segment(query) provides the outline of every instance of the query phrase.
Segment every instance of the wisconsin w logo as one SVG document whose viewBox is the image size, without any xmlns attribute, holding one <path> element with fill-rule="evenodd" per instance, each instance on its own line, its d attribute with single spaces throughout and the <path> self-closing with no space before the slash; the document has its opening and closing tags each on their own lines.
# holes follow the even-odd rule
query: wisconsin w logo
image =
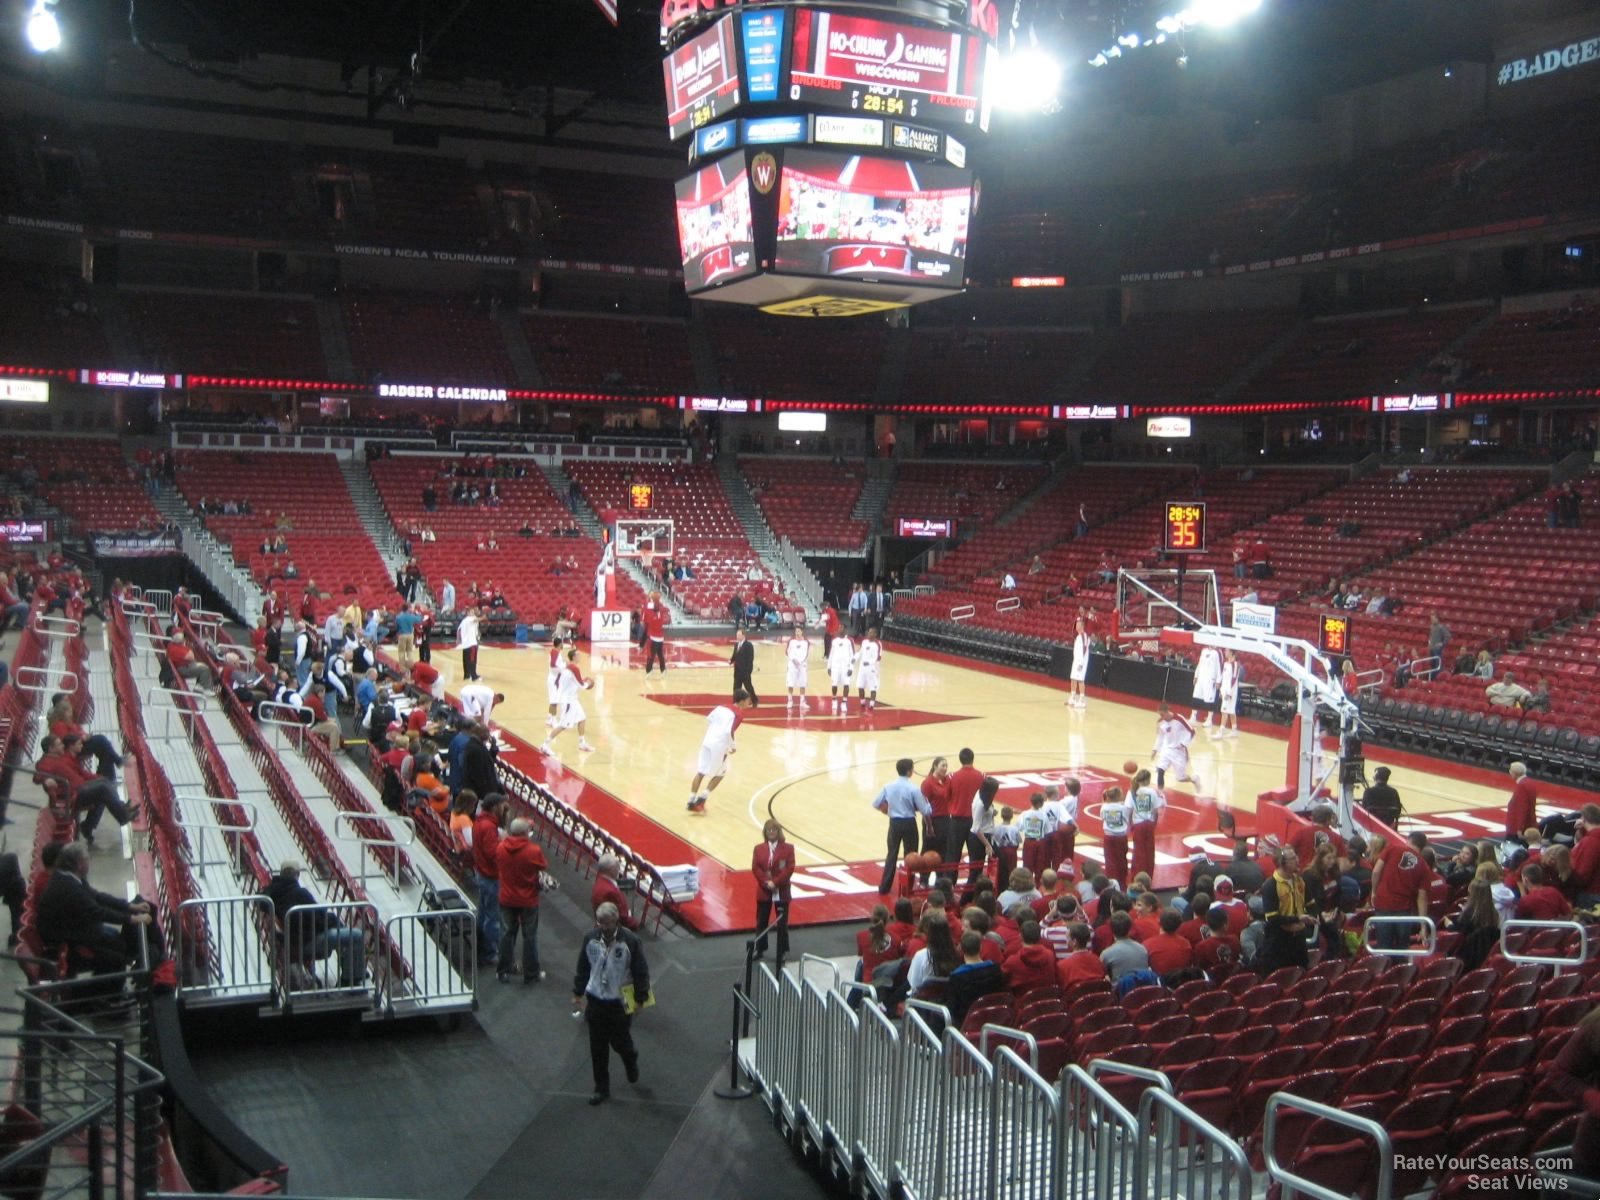
<svg viewBox="0 0 1600 1200">
<path fill-rule="evenodd" d="M 777 180 L 778 169 L 775 158 L 769 152 L 761 152 L 756 155 L 752 161 L 750 170 L 752 179 L 758 192 L 764 195 L 770 193 Z"/>
</svg>

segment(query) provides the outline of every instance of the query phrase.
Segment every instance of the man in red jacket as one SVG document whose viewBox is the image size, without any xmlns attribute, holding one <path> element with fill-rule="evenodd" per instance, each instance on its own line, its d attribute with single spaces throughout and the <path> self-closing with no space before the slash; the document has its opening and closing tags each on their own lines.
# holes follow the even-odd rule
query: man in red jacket
<svg viewBox="0 0 1600 1200">
<path fill-rule="evenodd" d="M 1243 961 L 1239 937 L 1229 931 L 1228 913 L 1215 905 L 1207 916 L 1207 936 L 1203 937 L 1194 950 L 1193 965 L 1203 971 L 1214 981 L 1226 978 Z"/>
<path fill-rule="evenodd" d="M 1522 894 L 1514 911 L 1515 918 L 1519 920 L 1552 921 L 1569 919 L 1572 912 L 1571 906 L 1558 889 L 1545 883 L 1543 868 L 1537 863 L 1527 863 L 1521 869 Z"/>
<path fill-rule="evenodd" d="M 1020 925 L 1021 944 L 1019 949 L 1007 957 L 1002 965 L 1002 971 L 1007 987 L 1019 994 L 1033 989 L 1057 984 L 1056 958 L 1052 949 L 1043 943 L 1041 928 L 1037 921 L 1026 919 Z"/>
<path fill-rule="evenodd" d="M 497 853 L 500 840 L 500 824 L 505 798 L 497 793 L 482 796 L 472 832 L 472 852 L 477 884 L 478 906 L 478 959 L 484 966 L 498 963 L 498 950 L 502 930 L 499 909 L 499 874 Z"/>
<path fill-rule="evenodd" d="M 1420 853 L 1408 841 L 1389 844 L 1381 835 L 1373 835 L 1372 900 L 1376 916 L 1427 916 L 1430 910 L 1432 872 Z M 1406 947 L 1418 926 L 1398 923 L 1390 925 L 1386 923 L 1375 930 L 1373 941 L 1379 948 L 1398 949 Z"/>
<path fill-rule="evenodd" d="M 659 663 L 662 674 L 667 670 L 664 652 L 664 631 L 672 616 L 661 599 L 659 591 L 652 591 L 648 601 L 641 613 L 641 622 L 643 626 L 647 653 L 646 657 L 645 674 L 649 676 L 653 664 Z"/>
<path fill-rule="evenodd" d="M 547 977 L 540 965 L 537 944 L 540 894 L 543 874 L 548 864 L 542 849 L 530 837 L 531 827 L 527 819 L 517 818 L 510 822 L 507 836 L 500 840 L 495 852 L 499 883 L 499 906 L 504 928 L 498 951 L 497 980 L 511 983 L 519 930 L 523 938 L 522 979 L 524 984 L 534 983 Z"/>
<path fill-rule="evenodd" d="M 598 858 L 597 873 L 591 894 L 591 909 L 597 911 L 602 904 L 611 903 L 617 908 L 620 924 L 625 928 L 636 931 L 642 922 L 630 912 L 630 905 L 618 885 L 617 880 L 621 865 L 620 860 L 613 854 L 607 853 Z"/>
<path fill-rule="evenodd" d="M 1520 761 L 1509 763 L 1508 772 L 1513 782 L 1513 790 L 1507 804 L 1506 837 L 1521 838 L 1525 830 L 1538 825 L 1536 814 L 1537 794 L 1535 782 L 1528 773 L 1526 765 Z"/>
<path fill-rule="evenodd" d="M 1099 957 L 1089 947 L 1092 934 L 1088 925 L 1078 922 L 1069 927 L 1069 954 L 1057 962 L 1057 981 L 1065 990 L 1080 983 L 1104 980 L 1106 976 L 1105 968 Z"/>
<path fill-rule="evenodd" d="M 1181 973 L 1190 967 L 1193 957 L 1193 945 L 1177 932 L 1183 920 L 1176 910 L 1169 907 L 1160 914 L 1160 932 L 1146 938 L 1143 943 L 1149 959 L 1150 969 L 1164 979 Z"/>
<path fill-rule="evenodd" d="M 42 753 L 35 765 L 34 781 L 42 785 L 52 781 L 64 791 L 63 800 L 71 805 L 73 810 L 84 814 L 80 823 L 80 832 L 87 843 L 93 846 L 94 832 L 104 812 L 109 810 L 119 825 L 125 825 L 138 816 L 139 806 L 127 806 L 121 800 L 112 781 L 86 771 L 79 760 L 76 743 L 64 744 L 61 738 L 48 734 L 41 742 Z"/>
<path fill-rule="evenodd" d="M 752 871 L 757 885 L 756 922 L 760 936 L 755 947 L 755 957 L 760 958 L 765 954 L 767 946 L 766 932 L 770 919 L 776 918 L 776 966 L 781 971 L 789 950 L 788 919 L 792 895 L 791 880 L 795 867 L 795 851 L 793 845 L 784 840 L 782 826 L 774 819 L 768 819 L 763 826 L 763 841 L 753 848 Z"/>
<path fill-rule="evenodd" d="M 1579 824 L 1584 833 L 1574 846 L 1571 856 L 1572 875 L 1577 892 L 1576 907 L 1591 907 L 1600 902 L 1600 804 L 1585 804 L 1581 811 Z"/>
</svg>

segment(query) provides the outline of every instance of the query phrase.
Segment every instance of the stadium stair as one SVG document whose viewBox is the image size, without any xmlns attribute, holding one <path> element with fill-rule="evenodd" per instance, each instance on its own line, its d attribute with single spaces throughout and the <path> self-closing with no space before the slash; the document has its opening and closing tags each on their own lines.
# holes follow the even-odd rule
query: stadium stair
<svg viewBox="0 0 1600 1200">
<path fill-rule="evenodd" d="M 854 520 L 867 522 L 869 539 L 883 533 L 883 519 L 889 499 L 895 487 L 896 460 L 868 458 L 867 463 L 867 477 L 860 494 L 849 515 Z"/>
<path fill-rule="evenodd" d="M 211 586 L 235 611 L 234 615 L 247 625 L 253 625 L 261 610 L 264 595 L 260 587 L 243 566 L 236 562 L 230 550 L 203 526 L 172 484 L 161 479 L 151 499 L 164 520 L 177 528 L 181 536 L 181 549 L 185 557 Z"/>
<path fill-rule="evenodd" d="M 493 312 L 491 319 L 499 331 L 507 357 L 514 369 L 518 383 L 527 388 L 543 389 L 549 385 L 537 362 L 527 338 L 526 327 L 520 313 L 512 306 L 501 306 Z"/>
<path fill-rule="evenodd" d="M 332 378 L 336 380 L 356 380 L 357 372 L 346 329 L 341 306 L 337 299 L 321 298 L 315 302 L 316 322 L 325 362 Z"/>
<path fill-rule="evenodd" d="M 406 563 L 401 540 L 377 490 L 364 457 L 354 456 L 340 461 L 340 470 L 362 525 L 382 556 L 391 573 L 398 571 Z"/>
<path fill-rule="evenodd" d="M 819 616 L 821 607 L 821 583 L 813 573 L 796 569 L 799 555 L 786 555 L 763 515 L 740 471 L 737 456 L 725 453 L 717 458 L 717 474 L 733 512 L 764 567 L 778 579 L 786 596 L 805 601 L 808 620 Z"/>
<path fill-rule="evenodd" d="M 907 327 L 890 328 L 886 338 L 879 375 L 874 388 L 872 400 L 875 408 L 880 410 L 887 409 L 899 401 L 911 360 L 912 335 Z"/>
</svg>

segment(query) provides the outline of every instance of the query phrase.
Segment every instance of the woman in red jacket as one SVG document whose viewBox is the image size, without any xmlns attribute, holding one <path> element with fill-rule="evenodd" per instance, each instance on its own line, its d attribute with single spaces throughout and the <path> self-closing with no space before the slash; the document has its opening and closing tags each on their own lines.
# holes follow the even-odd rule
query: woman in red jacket
<svg viewBox="0 0 1600 1200">
<path fill-rule="evenodd" d="M 892 932 L 889 909 L 881 903 L 874 906 L 867 928 L 859 931 L 856 936 L 856 946 L 861 961 L 857 981 L 874 985 L 876 971 L 886 964 L 898 964 L 904 956 L 906 942 Z M 886 995 L 892 983 L 892 978 L 884 980 L 879 990 L 880 997 Z"/>
<path fill-rule="evenodd" d="M 752 870 L 757 886 L 756 923 L 759 934 L 755 947 L 755 958 L 763 958 L 767 947 L 767 931 L 770 921 L 776 925 L 776 966 L 781 972 L 789 950 L 788 919 L 791 900 L 790 880 L 795 868 L 795 848 L 784 839 L 781 825 L 774 819 L 768 819 L 763 826 L 763 841 L 753 848 Z"/>
<path fill-rule="evenodd" d="M 524 984 L 535 983 L 547 975 L 540 967 L 537 946 L 540 891 L 547 862 L 542 849 L 530 838 L 531 826 L 527 819 L 517 818 L 511 822 L 506 836 L 500 840 L 495 852 L 499 881 L 499 905 L 503 928 L 498 954 L 497 980 L 511 983 L 518 932 L 523 936 L 522 976 Z"/>
</svg>

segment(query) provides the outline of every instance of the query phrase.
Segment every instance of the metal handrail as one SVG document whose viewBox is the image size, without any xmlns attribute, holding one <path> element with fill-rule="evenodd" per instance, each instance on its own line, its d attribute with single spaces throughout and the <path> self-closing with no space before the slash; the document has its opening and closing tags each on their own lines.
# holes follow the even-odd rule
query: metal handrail
<svg viewBox="0 0 1600 1200">
<path fill-rule="evenodd" d="M 13 676 L 14 685 L 20 690 L 36 694 L 51 694 L 57 692 L 76 694 L 80 683 L 78 675 L 70 671 L 53 671 L 48 667 L 25 665 L 17 668 Z"/>
<path fill-rule="evenodd" d="M 803 981 L 807 963 L 817 963 L 824 967 L 832 977 L 832 990 L 839 990 L 842 977 L 838 966 L 831 959 L 808 953 L 802 953 L 800 960 L 800 974 Z"/>
<path fill-rule="evenodd" d="M 338 840 L 354 842 L 366 847 L 390 847 L 403 850 L 416 842 L 416 824 L 413 818 L 396 814 L 339 810 L 334 815 L 334 837 Z M 410 836 L 404 840 L 361 833 L 356 823 L 361 821 L 376 822 L 386 827 L 395 826 Z M 356 879 L 364 884 L 369 875 L 367 855 L 363 853 L 359 858 Z M 402 856 L 395 854 L 392 858 L 394 887 L 401 887 Z"/>
<path fill-rule="evenodd" d="M 1435 953 L 1437 945 L 1437 926 L 1431 917 L 1419 915 L 1375 915 L 1368 918 L 1364 925 L 1363 934 L 1364 947 L 1369 953 L 1385 955 L 1392 957 L 1427 957 Z M 1374 946 L 1372 939 L 1372 930 L 1375 925 L 1384 926 L 1403 926 L 1408 928 L 1421 925 L 1426 944 L 1419 948 L 1410 948 L 1409 943 L 1406 947 L 1390 949 Z"/>
<path fill-rule="evenodd" d="M 74 618 L 50 616 L 39 612 L 34 618 L 32 627 L 37 635 L 43 638 L 63 641 L 76 639 L 82 635 L 81 623 Z"/>
<path fill-rule="evenodd" d="M 254 802 L 241 799 L 180 792 L 174 794 L 173 817 L 186 832 L 192 830 L 196 833 L 193 865 L 202 872 L 210 865 L 232 865 L 233 860 L 227 857 L 212 861 L 207 854 L 207 831 L 222 832 L 225 845 L 229 833 L 249 833 L 255 829 L 258 819 L 258 808 Z M 217 805 L 242 810 L 248 819 L 242 823 L 226 820 L 217 814 Z M 213 815 L 209 820 L 205 815 L 185 814 L 182 807 L 186 803 L 193 803 L 204 813 L 206 806 L 210 807 Z"/>
<path fill-rule="evenodd" d="M 381 928 L 378 910 L 372 902 L 363 900 L 296 905 L 284 913 L 281 924 L 282 939 L 281 976 L 285 1008 L 289 1007 L 295 997 L 310 997 L 332 995 L 346 998 L 358 992 L 365 994 L 369 988 L 365 981 L 328 988 L 303 989 L 295 987 L 294 968 L 301 964 L 293 956 L 293 950 L 310 951 L 318 933 L 312 926 L 310 916 L 316 913 L 337 915 L 341 913 L 363 914 L 368 919 L 360 924 L 341 924 L 342 930 L 356 930 L 362 933 L 364 943 L 367 931 Z M 364 944 L 363 956 L 364 960 L 369 949 Z M 297 927 L 302 923 L 306 927 L 302 930 Z"/>
<path fill-rule="evenodd" d="M 1175 1089 L 1169 1076 L 1162 1071 L 1127 1064 L 1107 1059 L 1096 1059 L 1091 1061 L 1086 1070 L 1091 1079 L 1098 1081 L 1101 1077 L 1114 1074 L 1144 1080 L 1170 1095 L 1175 1095 Z"/>
<path fill-rule="evenodd" d="M 1036 1070 L 1038 1063 L 1038 1054 L 1037 1039 L 1032 1035 L 1020 1029 L 995 1023 L 986 1023 L 980 1028 L 979 1053 L 988 1059 L 991 1032 L 996 1035 L 996 1040 L 1003 1038 L 1021 1042 L 1026 1045 L 1028 1052 L 1027 1064 L 1030 1068 Z"/>
<path fill-rule="evenodd" d="M 1550 965 L 1558 975 L 1563 967 L 1579 967 L 1589 959 L 1589 947 L 1588 926 L 1575 920 L 1547 920 L 1513 919 L 1502 924 L 1500 934 L 1500 947 L 1502 956 L 1508 961 L 1519 964 Z M 1510 949 L 1507 936 L 1514 931 L 1548 930 L 1555 929 L 1577 932 L 1579 938 L 1578 955 L 1574 958 L 1527 954 Z"/>
<path fill-rule="evenodd" d="M 1286 1197 L 1309 1196 L 1316 1200 L 1347 1200 L 1347 1196 L 1294 1173 L 1290 1167 L 1279 1162 L 1276 1154 L 1277 1114 L 1284 1109 L 1297 1110 L 1351 1130 L 1373 1140 L 1377 1151 L 1378 1173 L 1373 1200 L 1389 1200 L 1393 1190 L 1394 1158 L 1390 1136 L 1379 1122 L 1285 1092 L 1278 1092 L 1269 1096 L 1265 1112 L 1262 1145 L 1269 1179 L 1284 1186 Z"/>
<path fill-rule="evenodd" d="M 1181 1195 L 1195 1196 L 1201 1189 L 1177 1186 L 1180 1165 L 1187 1167 L 1188 1183 L 1192 1184 L 1197 1169 L 1205 1175 L 1203 1194 L 1221 1200 L 1249 1200 L 1253 1193 L 1253 1179 L 1250 1164 L 1240 1144 L 1225 1132 L 1198 1115 L 1167 1093 L 1153 1087 L 1142 1093 L 1138 1112 L 1139 1150 L 1135 1162 L 1135 1195 L 1152 1200 Z M 1183 1132 L 1177 1132 L 1173 1126 L 1183 1126 Z"/>
</svg>

